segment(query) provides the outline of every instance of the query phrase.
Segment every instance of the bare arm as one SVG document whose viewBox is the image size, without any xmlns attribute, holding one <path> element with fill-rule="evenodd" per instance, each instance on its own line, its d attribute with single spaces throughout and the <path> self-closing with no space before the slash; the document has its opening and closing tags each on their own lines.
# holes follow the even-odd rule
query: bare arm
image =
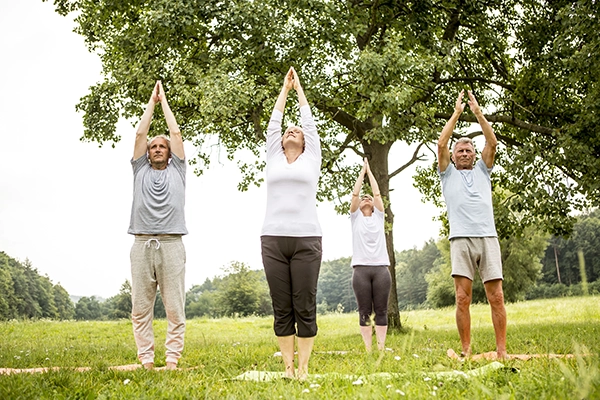
<svg viewBox="0 0 600 400">
<path fill-rule="evenodd" d="M 170 140 L 171 148 L 171 152 L 176 155 L 180 159 L 185 159 L 184 147 L 181 132 L 177 123 L 174 115 L 169 105 L 161 82 L 158 80 L 157 85 L 159 89 L 159 99 L 165 118 L 169 131 Z"/>
<path fill-rule="evenodd" d="M 369 176 L 369 180 L 373 193 L 374 203 L 374 207 L 378 209 L 379 211 L 384 212 L 384 206 L 379 187 L 377 182 L 371 170 L 367 159 L 365 157 L 365 162 L 367 173 L 368 178 Z"/>
<path fill-rule="evenodd" d="M 497 139 L 491 126 L 483 114 L 474 95 L 468 90 L 469 101 L 468 102 L 470 108 L 475 115 L 482 129 L 486 142 L 482 154 L 482 159 L 488 168 L 492 168 L 495 157 L 497 145 Z"/>
<path fill-rule="evenodd" d="M 158 82 L 153 89 L 151 96 L 137 129 L 134 147 L 133 159 L 136 160 L 138 159 L 147 153 L 147 137 L 152 119 L 155 106 L 158 101 L 159 103 L 159 87 Z"/>
<path fill-rule="evenodd" d="M 438 143 L 438 165 L 440 172 L 444 172 L 450 163 L 450 153 L 448 144 L 458 120 L 464 110 L 465 104 L 461 102 L 464 94 L 464 89 L 459 94 L 456 101 L 454 112 L 442 130 Z"/>
<path fill-rule="evenodd" d="M 350 213 L 353 213 L 358 210 L 360 203 L 360 193 L 362 186 L 365 174 L 366 174 L 367 168 L 366 158 L 362 169 L 355 183 L 352 193 L 352 197 L 350 207 Z"/>
</svg>

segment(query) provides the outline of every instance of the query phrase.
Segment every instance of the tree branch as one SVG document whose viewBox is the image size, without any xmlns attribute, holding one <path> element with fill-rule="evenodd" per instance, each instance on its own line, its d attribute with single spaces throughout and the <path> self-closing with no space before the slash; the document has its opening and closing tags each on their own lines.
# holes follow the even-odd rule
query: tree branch
<svg viewBox="0 0 600 400">
<path fill-rule="evenodd" d="M 418 155 L 420 149 L 424 144 L 422 141 L 417 147 L 413 154 L 412 158 L 406 163 L 402 166 L 390 174 L 389 175 L 389 179 L 391 179 L 417 161 L 423 160 L 423 156 Z"/>
</svg>

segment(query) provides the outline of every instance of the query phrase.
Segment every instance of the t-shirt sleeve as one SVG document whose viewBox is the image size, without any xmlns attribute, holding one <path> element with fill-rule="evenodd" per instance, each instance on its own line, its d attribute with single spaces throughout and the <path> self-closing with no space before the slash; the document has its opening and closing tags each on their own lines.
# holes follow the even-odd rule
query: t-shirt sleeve
<svg viewBox="0 0 600 400">
<path fill-rule="evenodd" d="M 130 160 L 134 174 L 138 172 L 143 166 L 149 163 L 148 159 L 146 154 L 145 154 L 134 160 L 133 158 Z"/>
</svg>

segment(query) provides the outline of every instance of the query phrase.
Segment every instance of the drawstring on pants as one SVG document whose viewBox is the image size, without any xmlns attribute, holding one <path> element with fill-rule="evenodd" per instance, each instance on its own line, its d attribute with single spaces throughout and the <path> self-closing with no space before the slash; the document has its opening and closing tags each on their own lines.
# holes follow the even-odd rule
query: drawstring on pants
<svg viewBox="0 0 600 400">
<path fill-rule="evenodd" d="M 151 244 L 154 240 L 155 244 L 155 248 L 157 251 L 160 247 L 160 243 L 161 244 L 159 240 L 155 238 L 150 238 L 144 243 L 149 249 L 151 246 Z"/>
</svg>

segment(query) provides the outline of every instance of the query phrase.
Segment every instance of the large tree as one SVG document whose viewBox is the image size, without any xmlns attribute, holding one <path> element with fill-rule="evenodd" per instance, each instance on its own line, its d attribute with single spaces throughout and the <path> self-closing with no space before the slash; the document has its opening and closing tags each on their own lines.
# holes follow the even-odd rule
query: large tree
<svg viewBox="0 0 600 400">
<path fill-rule="evenodd" d="M 124 1 L 54 0 L 58 13 L 76 13 L 77 32 L 84 36 L 89 49 L 101 56 L 104 76 L 82 99 L 77 108 L 84 113 L 84 139 L 101 143 L 118 141 L 114 126 L 120 117 L 139 117 L 155 79 L 162 78 L 184 135 L 198 146 L 197 173 L 207 166 L 212 144 L 219 143 L 232 159 L 243 152 L 239 162 L 244 175 L 239 188 L 262 181 L 264 130 L 285 71 L 293 64 L 298 70 L 309 100 L 316 110 L 324 150 L 319 200 L 337 201 L 339 211 L 346 211 L 349 193 L 363 156 L 367 156 L 386 203 L 387 241 L 393 282 L 389 309 L 391 327 L 400 327 L 396 292 L 393 230 L 394 215 L 389 200 L 390 180 L 408 166 L 423 158 L 425 149 L 435 141 L 452 108 L 456 94 L 461 88 L 474 89 L 505 150 L 498 153 L 499 183 L 516 196 L 506 199 L 505 205 L 516 209 L 515 221 L 540 219 L 552 231 L 566 233 L 571 225 L 567 213 L 584 198 L 598 200 L 598 183 L 593 177 L 600 168 L 598 132 L 600 97 L 598 62 L 598 8 L 595 1 L 491 0 L 356 1 L 322 0 L 182 0 Z M 418 183 L 429 193 L 435 193 L 432 168 L 424 168 Z M 406 147 L 414 155 L 405 160 L 388 159 L 393 144 Z M 474 116 L 466 112 L 461 119 L 464 123 L 475 122 Z"/>
</svg>

